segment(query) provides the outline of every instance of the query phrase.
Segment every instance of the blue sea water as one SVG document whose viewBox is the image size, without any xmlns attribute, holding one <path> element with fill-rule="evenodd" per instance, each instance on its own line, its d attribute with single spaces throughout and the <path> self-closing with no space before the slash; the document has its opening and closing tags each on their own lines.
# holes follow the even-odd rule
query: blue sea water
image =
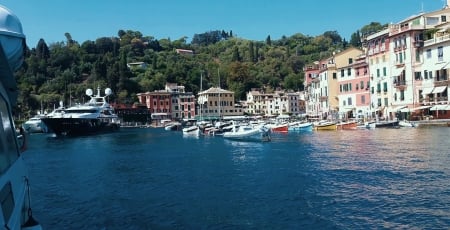
<svg viewBox="0 0 450 230">
<path fill-rule="evenodd" d="M 55 138 L 48 134 L 29 135 L 29 148 L 23 155 L 29 169 L 32 194 L 32 206 L 34 215 L 45 229 L 446 229 L 450 228 L 450 180 L 449 127 L 336 131 L 321 131 L 281 134 L 272 134 L 272 141 L 267 143 L 230 141 L 219 137 L 183 137 L 182 133 L 151 128 L 123 128 L 117 133 L 75 138 Z"/>
</svg>

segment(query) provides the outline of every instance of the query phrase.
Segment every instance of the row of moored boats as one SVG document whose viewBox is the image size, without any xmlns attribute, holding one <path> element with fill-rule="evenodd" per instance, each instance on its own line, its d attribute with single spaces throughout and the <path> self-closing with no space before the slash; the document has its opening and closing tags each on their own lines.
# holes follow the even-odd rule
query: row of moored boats
<svg viewBox="0 0 450 230">
<path fill-rule="evenodd" d="M 320 130 L 348 130 L 363 129 L 386 128 L 414 127 L 413 123 L 401 121 L 364 122 L 350 121 L 342 121 L 338 122 L 328 121 L 316 121 L 318 122 L 301 121 L 269 122 L 261 120 L 248 121 L 242 122 L 233 121 L 210 123 L 212 122 L 197 122 L 194 120 L 188 120 L 183 123 L 179 122 L 169 122 L 165 124 L 165 129 L 182 131 L 183 135 L 196 136 L 204 135 L 217 136 L 222 136 L 228 139 L 262 141 L 270 141 L 271 139 L 270 133 L 281 133 L 305 131 Z"/>
</svg>

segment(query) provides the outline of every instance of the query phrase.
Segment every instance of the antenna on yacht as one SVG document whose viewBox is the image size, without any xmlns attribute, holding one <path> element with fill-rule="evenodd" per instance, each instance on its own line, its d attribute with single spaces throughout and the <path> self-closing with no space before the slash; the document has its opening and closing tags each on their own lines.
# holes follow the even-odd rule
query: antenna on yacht
<svg viewBox="0 0 450 230">
<path fill-rule="evenodd" d="M 87 96 L 91 97 L 93 94 L 93 90 L 89 88 L 90 89 L 87 89 L 85 93 L 86 93 Z"/>
<path fill-rule="evenodd" d="M 109 96 L 110 95 L 112 94 L 112 90 L 110 88 L 106 88 L 105 91 L 105 95 Z"/>
</svg>

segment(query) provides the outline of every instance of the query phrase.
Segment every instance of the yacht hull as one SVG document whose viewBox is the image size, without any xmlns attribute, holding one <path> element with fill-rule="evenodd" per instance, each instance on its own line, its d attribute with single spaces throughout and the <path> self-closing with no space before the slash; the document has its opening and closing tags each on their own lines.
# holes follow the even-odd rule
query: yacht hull
<svg viewBox="0 0 450 230">
<path fill-rule="evenodd" d="M 58 136 L 78 136 L 96 134 L 100 133 L 113 132 L 119 130 L 120 125 L 107 119 L 97 119 L 91 118 L 87 119 L 83 118 L 43 118 L 42 120 L 48 128 Z"/>
</svg>

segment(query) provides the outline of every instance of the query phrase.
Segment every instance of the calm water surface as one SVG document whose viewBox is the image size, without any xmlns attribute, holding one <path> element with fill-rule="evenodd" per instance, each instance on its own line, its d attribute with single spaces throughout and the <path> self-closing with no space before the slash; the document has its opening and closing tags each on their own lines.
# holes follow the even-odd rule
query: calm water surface
<svg viewBox="0 0 450 230">
<path fill-rule="evenodd" d="M 387 129 L 344 131 L 318 131 L 306 133 L 273 134 L 273 141 L 269 143 L 239 142 L 226 140 L 220 137 L 183 137 L 182 133 L 155 129 L 123 128 L 119 133 L 77 138 L 55 138 L 47 134 L 30 135 L 29 150 L 24 153 L 24 158 L 29 167 L 33 204 L 33 213 L 46 229 L 365 229 L 450 229 L 450 177 L 449 128 L 437 127 L 426 129 Z"/>
</svg>

